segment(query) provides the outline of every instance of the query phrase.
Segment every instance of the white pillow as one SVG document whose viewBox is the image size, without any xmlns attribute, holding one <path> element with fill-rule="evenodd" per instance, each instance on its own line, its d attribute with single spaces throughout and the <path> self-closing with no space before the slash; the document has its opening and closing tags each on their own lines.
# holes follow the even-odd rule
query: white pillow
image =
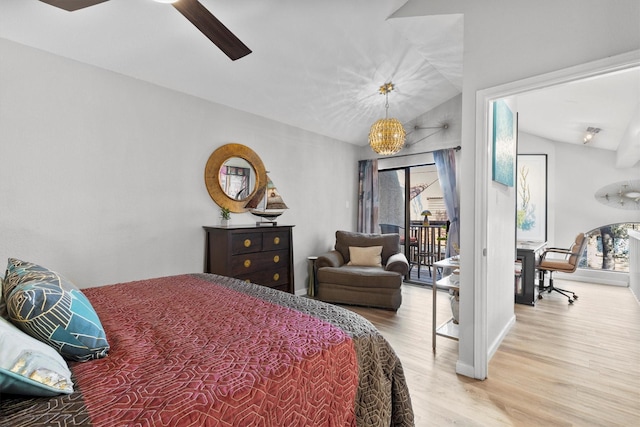
<svg viewBox="0 0 640 427">
<path fill-rule="evenodd" d="M 69 394 L 73 392 L 73 384 L 71 378 L 71 373 L 65 361 L 56 350 L 21 331 L 4 318 L 0 318 L 0 394 L 14 394 L 38 396 L 53 396 L 61 394 Z"/>
<path fill-rule="evenodd" d="M 349 250 L 350 260 L 348 265 L 361 266 L 368 266 L 381 267 L 382 258 L 381 258 L 382 246 L 356 247 L 349 246 Z"/>
</svg>

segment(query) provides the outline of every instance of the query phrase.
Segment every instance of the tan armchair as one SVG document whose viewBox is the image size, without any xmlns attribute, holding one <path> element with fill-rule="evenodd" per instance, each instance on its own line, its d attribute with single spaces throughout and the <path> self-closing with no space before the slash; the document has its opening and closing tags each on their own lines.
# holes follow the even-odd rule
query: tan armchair
<svg viewBox="0 0 640 427">
<path fill-rule="evenodd" d="M 317 298 L 325 302 L 366 306 L 397 310 L 400 306 L 402 301 L 401 288 L 403 277 L 409 272 L 409 264 L 404 254 L 400 252 L 400 238 L 398 234 L 368 234 L 343 231 L 337 231 L 335 249 L 319 256 L 316 262 L 317 280 Z"/>
</svg>

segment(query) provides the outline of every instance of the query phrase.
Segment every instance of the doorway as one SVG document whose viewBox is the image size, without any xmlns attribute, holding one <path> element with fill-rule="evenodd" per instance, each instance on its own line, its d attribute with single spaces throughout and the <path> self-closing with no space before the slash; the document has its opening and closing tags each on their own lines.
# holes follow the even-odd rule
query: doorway
<svg viewBox="0 0 640 427">
<path fill-rule="evenodd" d="M 505 227 L 505 222 L 488 220 L 495 217 L 496 209 L 500 208 L 495 201 L 505 199 L 504 206 L 511 210 L 507 213 L 511 218 L 508 227 L 515 227 L 515 216 L 512 211 L 515 204 L 515 196 L 507 195 L 503 189 L 492 186 L 490 165 L 491 141 L 489 137 L 491 128 L 490 113 L 491 103 L 496 100 L 555 85 L 567 83 L 639 66 L 638 51 L 622 55 L 495 87 L 478 91 L 476 98 L 476 118 L 475 139 L 476 143 L 475 164 L 475 205 L 476 213 L 473 250 L 474 277 L 477 278 L 474 291 L 473 308 L 468 311 L 473 313 L 473 372 L 468 373 L 475 378 L 483 379 L 487 377 L 488 362 L 501 343 L 510 326 L 498 318 L 504 310 L 488 310 L 488 301 L 492 301 L 492 307 L 496 306 L 496 301 L 513 291 L 513 272 L 508 263 L 501 262 L 501 257 L 513 247 L 514 239 L 509 235 L 505 236 L 500 234 L 500 229 Z"/>
</svg>

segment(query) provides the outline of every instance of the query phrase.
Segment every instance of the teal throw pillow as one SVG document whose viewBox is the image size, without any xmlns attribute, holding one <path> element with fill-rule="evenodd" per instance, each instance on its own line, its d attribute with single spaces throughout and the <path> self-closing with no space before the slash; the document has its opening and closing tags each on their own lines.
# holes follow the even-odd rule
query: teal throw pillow
<svg viewBox="0 0 640 427">
<path fill-rule="evenodd" d="M 9 259 L 5 280 L 9 285 L 9 291 L 4 290 L 9 318 L 14 325 L 33 337 L 51 346 L 67 359 L 77 361 L 85 361 L 105 357 L 110 349 L 105 332 L 95 311 L 86 296 L 68 280 L 57 273 L 35 264 L 14 259 Z"/>
</svg>

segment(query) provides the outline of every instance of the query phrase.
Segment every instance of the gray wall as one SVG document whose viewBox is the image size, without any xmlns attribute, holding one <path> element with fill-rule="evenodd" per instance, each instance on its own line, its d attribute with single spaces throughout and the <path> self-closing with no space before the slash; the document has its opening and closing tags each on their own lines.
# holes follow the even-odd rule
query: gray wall
<svg viewBox="0 0 640 427">
<path fill-rule="evenodd" d="M 248 145 L 260 156 L 290 209 L 278 219 L 282 224 L 293 224 L 296 290 L 304 293 L 307 277 L 307 258 L 333 246 L 335 229 L 355 229 L 357 190 L 357 151 L 354 146 L 130 78 L 0 39 L 0 144 L 3 162 L 0 171 L 0 260 L 15 257 L 39 263 L 61 273 L 81 287 L 85 287 L 181 273 L 203 272 L 204 232 L 201 226 L 219 224 L 219 209 L 208 195 L 204 182 L 204 168 L 209 155 L 219 146 L 232 142 Z M 256 218 L 249 214 L 232 214 L 232 224 L 255 223 Z"/>
</svg>

